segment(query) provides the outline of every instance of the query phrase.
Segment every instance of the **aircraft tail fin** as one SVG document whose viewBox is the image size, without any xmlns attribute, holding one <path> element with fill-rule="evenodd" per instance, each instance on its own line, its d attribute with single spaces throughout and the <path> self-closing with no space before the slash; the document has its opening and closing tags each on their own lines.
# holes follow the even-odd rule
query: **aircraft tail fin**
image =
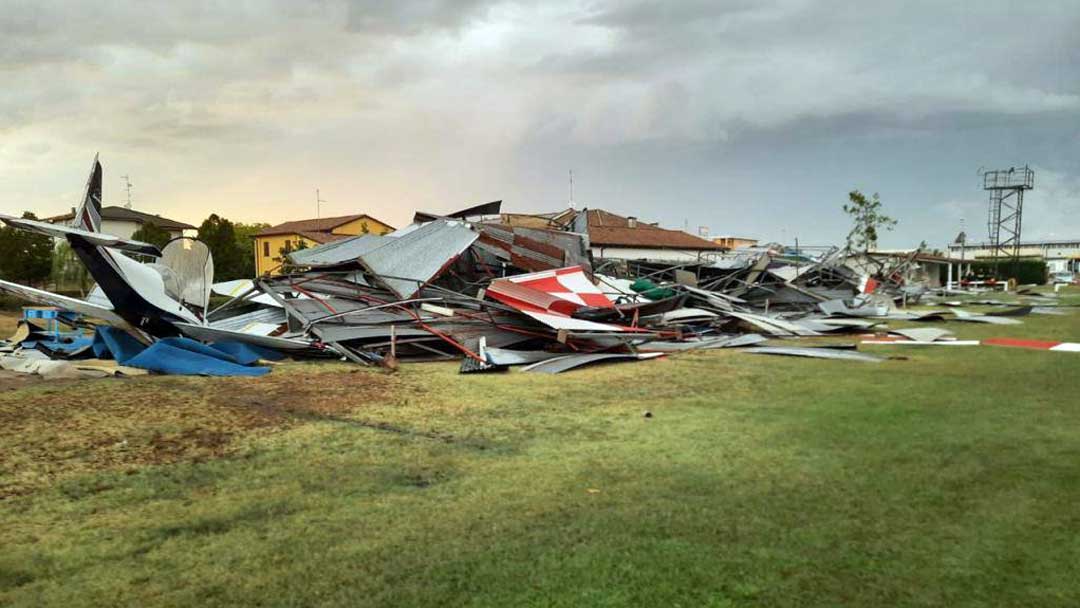
<svg viewBox="0 0 1080 608">
<path fill-rule="evenodd" d="M 72 225 L 75 228 L 89 232 L 99 232 L 101 224 L 102 194 L 102 168 L 96 153 L 95 155 L 83 199 L 75 212 L 75 216 Z"/>
</svg>

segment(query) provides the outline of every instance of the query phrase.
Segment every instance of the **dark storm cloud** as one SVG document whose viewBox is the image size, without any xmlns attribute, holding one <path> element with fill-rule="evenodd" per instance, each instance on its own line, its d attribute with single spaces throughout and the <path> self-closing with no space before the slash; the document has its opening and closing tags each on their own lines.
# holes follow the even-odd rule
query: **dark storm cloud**
<svg viewBox="0 0 1080 608">
<path fill-rule="evenodd" d="M 148 172 L 194 156 L 223 159 L 207 168 L 207 186 L 244 179 L 246 163 L 288 163 L 295 156 L 349 188 L 351 175 L 364 170 L 363 186 L 384 198 L 458 201 L 491 195 L 523 210 L 542 210 L 565 200 L 565 170 L 580 171 L 580 198 L 674 225 L 707 223 L 716 230 L 764 233 L 779 221 L 818 226 L 821 240 L 835 238 L 843 219 L 834 213 L 838 197 L 855 185 L 878 190 L 905 221 L 896 237 L 915 241 L 937 227 L 928 208 L 977 209 L 982 195 L 968 183 L 977 166 L 1031 161 L 1053 176 L 1046 206 L 1070 207 L 1080 155 L 1080 7 L 1070 3 L 960 2 L 865 3 L 834 0 L 686 1 L 589 0 L 508 2 L 486 0 L 189 2 L 16 2 L 0 10 L 0 134 L 0 158 L 24 164 L 26 145 L 46 142 L 49 152 L 34 156 L 42 168 L 88 147 L 137 151 Z M 199 190 L 201 174 L 193 174 L 184 191 Z"/>
</svg>

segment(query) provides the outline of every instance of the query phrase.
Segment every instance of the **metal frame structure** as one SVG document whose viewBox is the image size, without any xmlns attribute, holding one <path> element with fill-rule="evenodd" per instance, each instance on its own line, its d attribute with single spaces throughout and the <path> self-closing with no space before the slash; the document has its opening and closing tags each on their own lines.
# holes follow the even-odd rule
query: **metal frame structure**
<svg viewBox="0 0 1080 608">
<path fill-rule="evenodd" d="M 1034 188 L 1034 172 L 1027 165 L 1003 170 L 987 171 L 983 173 L 983 189 L 990 192 L 987 224 L 990 244 L 996 275 L 1002 260 L 1009 260 L 1014 267 L 1019 258 L 1024 191 Z"/>
</svg>

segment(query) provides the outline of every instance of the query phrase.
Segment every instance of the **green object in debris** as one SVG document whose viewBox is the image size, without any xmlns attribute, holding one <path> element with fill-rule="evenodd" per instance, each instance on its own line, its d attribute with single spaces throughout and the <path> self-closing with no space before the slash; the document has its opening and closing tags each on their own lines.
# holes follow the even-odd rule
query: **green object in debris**
<svg viewBox="0 0 1080 608">
<path fill-rule="evenodd" d="M 651 300 L 660 300 L 672 297 L 676 295 L 675 291 L 669 288 L 660 287 L 655 283 L 648 279 L 644 278 L 639 278 L 632 283 L 630 287 L 633 291 Z"/>
</svg>

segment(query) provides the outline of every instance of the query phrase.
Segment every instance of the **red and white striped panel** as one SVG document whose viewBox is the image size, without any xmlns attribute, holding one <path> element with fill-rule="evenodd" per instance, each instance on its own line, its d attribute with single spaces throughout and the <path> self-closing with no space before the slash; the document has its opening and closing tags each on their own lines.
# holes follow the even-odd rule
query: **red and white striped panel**
<svg viewBox="0 0 1080 608">
<path fill-rule="evenodd" d="M 1033 340 L 1006 338 L 991 338 L 982 341 L 983 344 L 990 345 L 1013 347 L 1041 350 L 1046 350 L 1072 352 L 1080 352 L 1080 343 Z"/>
<path fill-rule="evenodd" d="M 610 308 L 614 306 L 610 299 L 594 284 L 589 280 L 580 265 L 558 269 L 516 276 L 503 279 L 522 286 L 544 292 L 555 297 L 581 306 Z"/>
<path fill-rule="evenodd" d="M 583 307 L 597 307 L 610 308 L 615 306 L 602 291 L 587 278 L 580 266 L 564 268 L 516 276 L 492 281 L 485 293 L 493 299 L 515 308 L 552 328 L 587 331 L 630 331 L 625 327 L 571 318 L 570 314 Z"/>
</svg>

